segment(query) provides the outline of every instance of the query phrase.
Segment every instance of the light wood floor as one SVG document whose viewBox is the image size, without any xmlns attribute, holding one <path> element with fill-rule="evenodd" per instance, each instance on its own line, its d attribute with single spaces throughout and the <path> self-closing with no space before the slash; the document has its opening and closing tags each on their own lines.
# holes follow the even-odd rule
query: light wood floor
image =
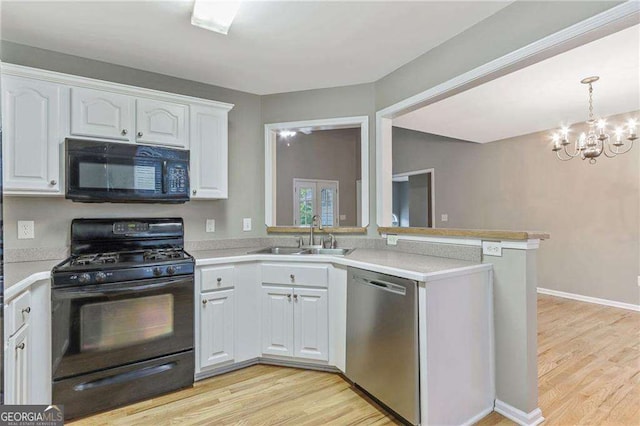
<svg viewBox="0 0 640 426">
<path fill-rule="evenodd" d="M 539 405 L 546 420 L 544 425 L 606 425 L 635 426 L 640 425 L 640 313 L 549 296 L 538 295 L 538 351 Z M 480 426 L 511 425 L 515 423 L 494 412 L 479 422 Z"/>
<path fill-rule="evenodd" d="M 539 404 L 548 425 L 640 425 L 640 313 L 540 295 L 538 301 Z M 193 388 L 149 400 L 74 422 L 75 426 L 86 425 L 264 425 L 284 424 L 291 425 L 376 425 L 397 424 L 393 419 L 349 386 L 340 376 L 334 374 L 268 366 L 256 366 L 195 383 Z M 481 426 L 510 425 L 514 423 L 496 413 L 492 413 L 480 422 Z"/>
</svg>

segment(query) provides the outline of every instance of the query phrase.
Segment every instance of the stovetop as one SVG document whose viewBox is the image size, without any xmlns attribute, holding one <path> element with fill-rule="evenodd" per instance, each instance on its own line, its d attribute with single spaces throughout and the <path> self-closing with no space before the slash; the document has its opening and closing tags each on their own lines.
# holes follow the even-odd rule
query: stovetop
<svg viewBox="0 0 640 426">
<path fill-rule="evenodd" d="M 115 283 L 138 280 L 167 278 L 184 275 L 193 275 L 195 262 L 192 256 L 184 251 L 184 230 L 182 218 L 163 219 L 159 218 L 149 218 L 119 219 L 73 219 L 71 227 L 71 257 L 54 267 L 52 271 L 53 286 L 93 285 Z"/>
</svg>

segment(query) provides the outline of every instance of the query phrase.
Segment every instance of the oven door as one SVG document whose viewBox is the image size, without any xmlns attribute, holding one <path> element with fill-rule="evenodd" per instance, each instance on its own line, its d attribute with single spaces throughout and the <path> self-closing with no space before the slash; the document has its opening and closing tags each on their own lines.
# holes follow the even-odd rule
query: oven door
<svg viewBox="0 0 640 426">
<path fill-rule="evenodd" d="M 54 380 L 149 359 L 192 349 L 194 344 L 194 299 L 193 276 L 76 287 L 52 288 L 52 359 Z"/>
</svg>

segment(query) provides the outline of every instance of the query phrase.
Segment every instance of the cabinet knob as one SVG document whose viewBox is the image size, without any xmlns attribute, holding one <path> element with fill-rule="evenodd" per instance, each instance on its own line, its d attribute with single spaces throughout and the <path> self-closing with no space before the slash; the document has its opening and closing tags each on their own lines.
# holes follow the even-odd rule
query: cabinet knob
<svg viewBox="0 0 640 426">
<path fill-rule="evenodd" d="M 138 132 L 137 135 L 138 137 L 142 137 L 143 136 L 143 132 Z"/>
<path fill-rule="evenodd" d="M 16 348 L 16 350 L 23 350 L 25 347 L 25 343 L 23 342 L 24 343 L 20 343 Z"/>
<path fill-rule="evenodd" d="M 298 300 L 298 295 L 297 294 L 293 294 L 295 295 L 293 296 L 295 301 L 297 302 Z"/>
<path fill-rule="evenodd" d="M 291 294 L 287 294 L 287 297 L 289 301 L 291 301 L 291 297 L 292 295 Z"/>
<path fill-rule="evenodd" d="M 51 186 L 55 186 L 57 183 L 57 181 L 56 180 L 52 180 L 49 182 Z"/>
<path fill-rule="evenodd" d="M 222 278 L 218 277 L 217 280 L 218 287 L 220 285 L 221 285 Z"/>
<path fill-rule="evenodd" d="M 25 307 L 27 308 L 23 308 L 21 311 L 24 315 L 24 313 L 29 314 L 31 312 L 31 308 L 29 307 Z"/>
<path fill-rule="evenodd" d="M 202 299 L 202 304 L 205 305 L 207 304 L 207 300 L 205 298 L 203 301 Z"/>
<path fill-rule="evenodd" d="M 128 134 L 128 133 L 127 129 L 123 129 L 121 132 L 121 133 L 123 136 Z"/>
<path fill-rule="evenodd" d="M 292 274 L 290 276 L 291 281 L 294 282 L 295 280 L 295 276 L 296 275 Z"/>
<path fill-rule="evenodd" d="M 195 195 L 197 194 L 197 190 L 193 189 L 195 190 L 192 190 L 192 194 Z"/>
</svg>

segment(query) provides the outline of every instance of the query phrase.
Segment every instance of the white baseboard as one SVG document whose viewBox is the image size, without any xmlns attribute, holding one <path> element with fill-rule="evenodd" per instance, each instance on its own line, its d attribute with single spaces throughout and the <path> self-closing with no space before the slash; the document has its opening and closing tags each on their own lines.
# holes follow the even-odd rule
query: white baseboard
<svg viewBox="0 0 640 426">
<path fill-rule="evenodd" d="M 463 423 L 462 424 L 461 426 L 470 426 L 474 425 L 480 421 L 482 419 L 494 411 L 494 407 L 488 407 L 479 413 Z"/>
<path fill-rule="evenodd" d="M 498 412 L 498 413 L 523 426 L 536 426 L 545 420 L 539 407 L 529 413 L 524 412 L 496 398 L 494 411 Z"/>
<path fill-rule="evenodd" d="M 640 311 L 640 305 L 633 304 L 598 298 L 571 293 L 554 290 L 538 287 L 536 292 L 543 294 L 585 302 L 590 303 L 597 304 L 619 308 L 624 309 L 635 311 Z"/>
</svg>

